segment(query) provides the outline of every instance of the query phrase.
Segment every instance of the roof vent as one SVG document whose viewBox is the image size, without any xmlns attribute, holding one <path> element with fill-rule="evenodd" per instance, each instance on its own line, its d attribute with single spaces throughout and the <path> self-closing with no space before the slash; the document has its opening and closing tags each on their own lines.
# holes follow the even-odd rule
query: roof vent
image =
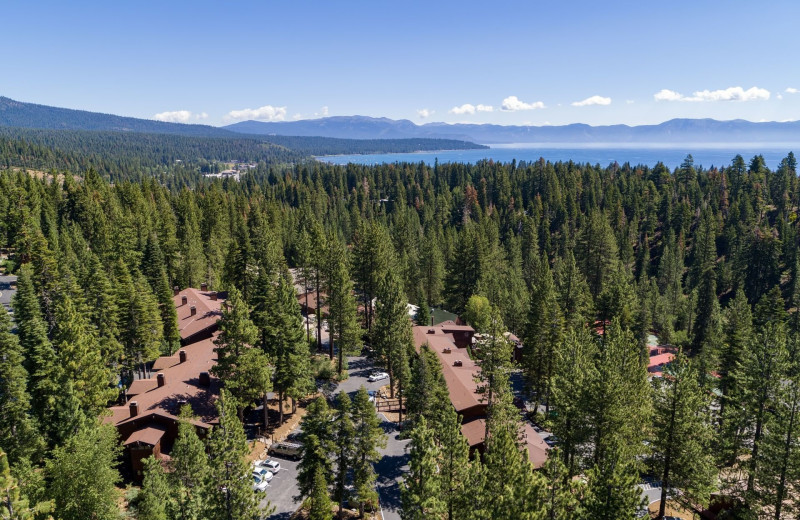
<svg viewBox="0 0 800 520">
<path fill-rule="evenodd" d="M 136 417 L 139 413 L 139 409 L 138 402 L 136 401 L 130 401 L 129 405 L 130 415 L 132 417 Z"/>
<path fill-rule="evenodd" d="M 455 360 L 453 364 L 454 367 L 459 367 L 463 366 L 463 364 L 462 360 Z"/>
<path fill-rule="evenodd" d="M 186 305 L 188 302 L 188 297 L 185 295 L 184 294 L 181 298 L 181 303 L 182 305 Z"/>
<path fill-rule="evenodd" d="M 173 293 L 174 295 L 178 295 L 180 291 L 180 290 L 179 286 L 174 286 L 173 289 Z"/>
<path fill-rule="evenodd" d="M 179 362 L 181 363 L 185 363 L 187 360 L 187 354 L 185 350 L 180 350 L 179 353 Z"/>
<path fill-rule="evenodd" d="M 157 387 L 161 387 L 165 386 L 166 382 L 166 378 L 164 373 L 158 373 L 157 376 Z"/>
<path fill-rule="evenodd" d="M 190 309 L 190 314 L 191 316 L 195 316 L 197 312 L 197 310 L 195 306 L 191 306 Z"/>
<path fill-rule="evenodd" d="M 218 298 L 218 294 L 216 291 L 212 291 L 210 295 L 210 299 L 213 301 L 216 301 Z"/>
<path fill-rule="evenodd" d="M 199 384 L 202 386 L 206 387 L 210 386 L 210 376 L 209 372 L 205 371 L 199 373 Z"/>
<path fill-rule="evenodd" d="M 432 329 L 428 329 L 427 334 L 435 334 L 435 330 L 431 328 Z"/>
<path fill-rule="evenodd" d="M 204 282 L 205 283 L 201 283 L 200 290 L 203 291 L 207 291 L 208 289 L 208 284 Z"/>
</svg>

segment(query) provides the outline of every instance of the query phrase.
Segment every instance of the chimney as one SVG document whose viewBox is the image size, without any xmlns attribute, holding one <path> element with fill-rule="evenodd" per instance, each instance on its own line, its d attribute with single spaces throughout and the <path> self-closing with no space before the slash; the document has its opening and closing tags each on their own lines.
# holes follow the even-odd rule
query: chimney
<svg viewBox="0 0 800 520">
<path fill-rule="evenodd" d="M 133 417 L 137 416 L 139 413 L 139 409 L 138 402 L 136 401 L 130 401 L 129 406 L 130 412 L 130 416 Z"/>
<path fill-rule="evenodd" d="M 200 386 L 202 386 L 206 387 L 210 386 L 210 376 L 209 372 L 205 371 L 199 373 L 199 382 Z"/>
<path fill-rule="evenodd" d="M 179 351 L 179 359 L 180 363 L 185 363 L 187 360 L 187 355 L 186 351 L 182 349 L 182 350 Z"/>
<path fill-rule="evenodd" d="M 197 311 L 195 306 L 191 306 L 190 309 L 190 314 L 191 316 L 195 316 Z"/>
<path fill-rule="evenodd" d="M 204 282 L 202 284 L 201 282 L 200 290 L 203 291 L 207 291 L 208 289 L 208 284 Z"/>
<path fill-rule="evenodd" d="M 180 291 L 180 290 L 178 286 L 174 286 L 173 289 L 173 293 L 174 295 L 178 295 Z"/>
<path fill-rule="evenodd" d="M 182 305 L 186 305 L 188 302 L 188 297 L 185 295 L 184 294 L 181 298 L 181 303 Z"/>
<path fill-rule="evenodd" d="M 166 382 L 166 378 L 164 373 L 158 373 L 157 376 L 157 387 L 161 387 L 165 386 Z"/>
<path fill-rule="evenodd" d="M 218 295 L 216 291 L 212 291 L 210 295 L 210 299 L 213 301 L 215 301 L 218 299 Z"/>
</svg>

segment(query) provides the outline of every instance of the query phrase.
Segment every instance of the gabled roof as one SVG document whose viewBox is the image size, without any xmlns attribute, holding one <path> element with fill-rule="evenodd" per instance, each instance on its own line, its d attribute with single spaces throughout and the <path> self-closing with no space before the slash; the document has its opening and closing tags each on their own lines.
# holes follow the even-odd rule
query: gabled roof
<svg viewBox="0 0 800 520">
<path fill-rule="evenodd" d="M 136 443 L 146 444 L 152 446 L 156 446 L 167 430 L 163 426 L 154 425 L 136 431 L 128 437 L 128 438 L 124 443 L 125 446 Z"/>
<path fill-rule="evenodd" d="M 413 330 L 415 345 L 418 351 L 425 343 L 436 354 L 442 367 L 443 375 L 447 385 L 451 401 L 455 409 L 459 412 L 476 407 L 485 406 L 482 394 L 477 392 L 478 388 L 476 377 L 480 369 L 476 363 L 468 357 L 466 349 L 456 347 L 452 334 L 445 333 L 441 327 L 415 326 Z M 455 361 L 460 361 L 462 366 L 454 366 Z M 445 349 L 450 349 L 450 353 L 445 353 Z"/>
<path fill-rule="evenodd" d="M 529 461 L 533 464 L 535 468 L 541 468 L 545 463 L 547 459 L 547 452 L 549 448 L 542 438 L 529 422 L 524 422 L 522 433 L 524 446 L 527 450 Z M 469 446 L 473 448 L 481 445 L 485 440 L 485 433 L 486 421 L 483 419 L 476 419 L 462 424 L 462 433 L 468 441 Z"/>
<path fill-rule="evenodd" d="M 186 288 L 172 298 L 176 308 L 180 337 L 184 340 L 211 327 L 215 326 L 221 315 L 221 306 L 223 301 L 219 299 L 213 299 L 218 294 L 213 291 L 202 291 L 192 288 Z M 196 314 L 192 317 L 191 310 L 192 305 L 196 310 Z M 187 296 L 187 304 L 182 303 L 182 296 Z"/>
<path fill-rule="evenodd" d="M 131 400 L 137 403 L 139 411 L 137 416 L 131 417 L 129 404 L 110 407 L 111 415 L 103 421 L 119 425 L 154 414 L 170 419 L 176 419 L 182 402 L 190 404 L 194 413 L 199 419 L 197 425 L 206 427 L 217 418 L 215 402 L 219 394 L 219 381 L 210 375 L 210 386 L 200 385 L 199 376 L 201 372 L 209 372 L 216 363 L 217 357 L 212 337 L 186 346 L 181 349 L 186 352 L 187 360 L 168 367 L 158 372 L 164 375 L 165 384 L 159 387 L 155 378 L 133 382 L 141 392 Z"/>
</svg>

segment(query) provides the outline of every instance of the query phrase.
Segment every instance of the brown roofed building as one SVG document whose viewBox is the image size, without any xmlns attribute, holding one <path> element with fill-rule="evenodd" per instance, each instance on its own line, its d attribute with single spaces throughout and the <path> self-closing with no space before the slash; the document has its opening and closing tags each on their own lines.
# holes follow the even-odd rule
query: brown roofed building
<svg viewBox="0 0 800 520">
<path fill-rule="evenodd" d="M 216 291 L 200 290 L 193 288 L 188 288 L 181 291 L 174 291 L 173 301 L 176 307 L 178 327 L 182 345 L 187 345 L 210 337 L 217 329 L 217 323 L 221 315 L 221 308 L 223 301 Z"/>
<path fill-rule="evenodd" d="M 423 345 L 427 345 L 436 355 L 440 363 L 452 405 L 462 418 L 462 433 L 468 441 L 471 450 L 484 451 L 487 404 L 477 380 L 481 367 L 468 357 L 466 346 L 470 344 L 475 333 L 471 327 L 448 322 L 444 322 L 434 326 L 413 326 L 414 341 L 418 352 Z M 546 460 L 548 447 L 540 435 L 535 431 L 530 423 L 525 422 L 523 434 L 529 458 L 536 468 L 540 468 Z"/>
<path fill-rule="evenodd" d="M 219 395 L 220 382 L 210 373 L 217 360 L 214 341 L 222 302 L 214 293 L 192 289 L 176 292 L 174 297 L 183 347 L 172 356 L 162 356 L 153 362 L 151 378 L 134 380 L 126 392 L 127 404 L 109 407 L 110 415 L 103 418 L 104 422 L 115 425 L 128 455 L 135 478 L 141 479 L 144 459 L 151 455 L 163 459 L 167 458 L 178 432 L 180 407 L 189 404 L 195 417 L 192 421 L 199 435 L 203 438 L 218 421 L 215 403 Z"/>
</svg>

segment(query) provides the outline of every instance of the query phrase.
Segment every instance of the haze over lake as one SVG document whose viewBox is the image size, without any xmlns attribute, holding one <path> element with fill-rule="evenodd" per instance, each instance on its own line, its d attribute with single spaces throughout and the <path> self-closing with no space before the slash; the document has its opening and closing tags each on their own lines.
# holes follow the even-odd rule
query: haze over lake
<svg viewBox="0 0 800 520">
<path fill-rule="evenodd" d="M 656 144 L 647 145 L 599 144 L 579 146 L 571 143 L 562 145 L 538 145 L 537 144 L 491 145 L 491 149 L 463 150 L 405 153 L 326 156 L 317 158 L 328 163 L 343 165 L 350 163 L 369 165 L 373 164 L 401 162 L 423 162 L 427 164 L 453 162 L 474 163 L 486 159 L 502 162 L 520 161 L 531 162 L 542 158 L 552 162 L 572 160 L 577 163 L 599 164 L 604 167 L 614 162 L 646 165 L 652 167 L 660 161 L 670 168 L 677 168 L 690 153 L 693 157 L 695 166 L 711 167 L 729 166 L 733 158 L 739 153 L 748 164 L 753 155 L 763 155 L 767 166 L 774 171 L 790 151 L 800 150 L 800 143 L 761 144 L 755 143 L 707 145 L 698 146 L 688 145 L 678 145 L 660 146 Z"/>
</svg>

